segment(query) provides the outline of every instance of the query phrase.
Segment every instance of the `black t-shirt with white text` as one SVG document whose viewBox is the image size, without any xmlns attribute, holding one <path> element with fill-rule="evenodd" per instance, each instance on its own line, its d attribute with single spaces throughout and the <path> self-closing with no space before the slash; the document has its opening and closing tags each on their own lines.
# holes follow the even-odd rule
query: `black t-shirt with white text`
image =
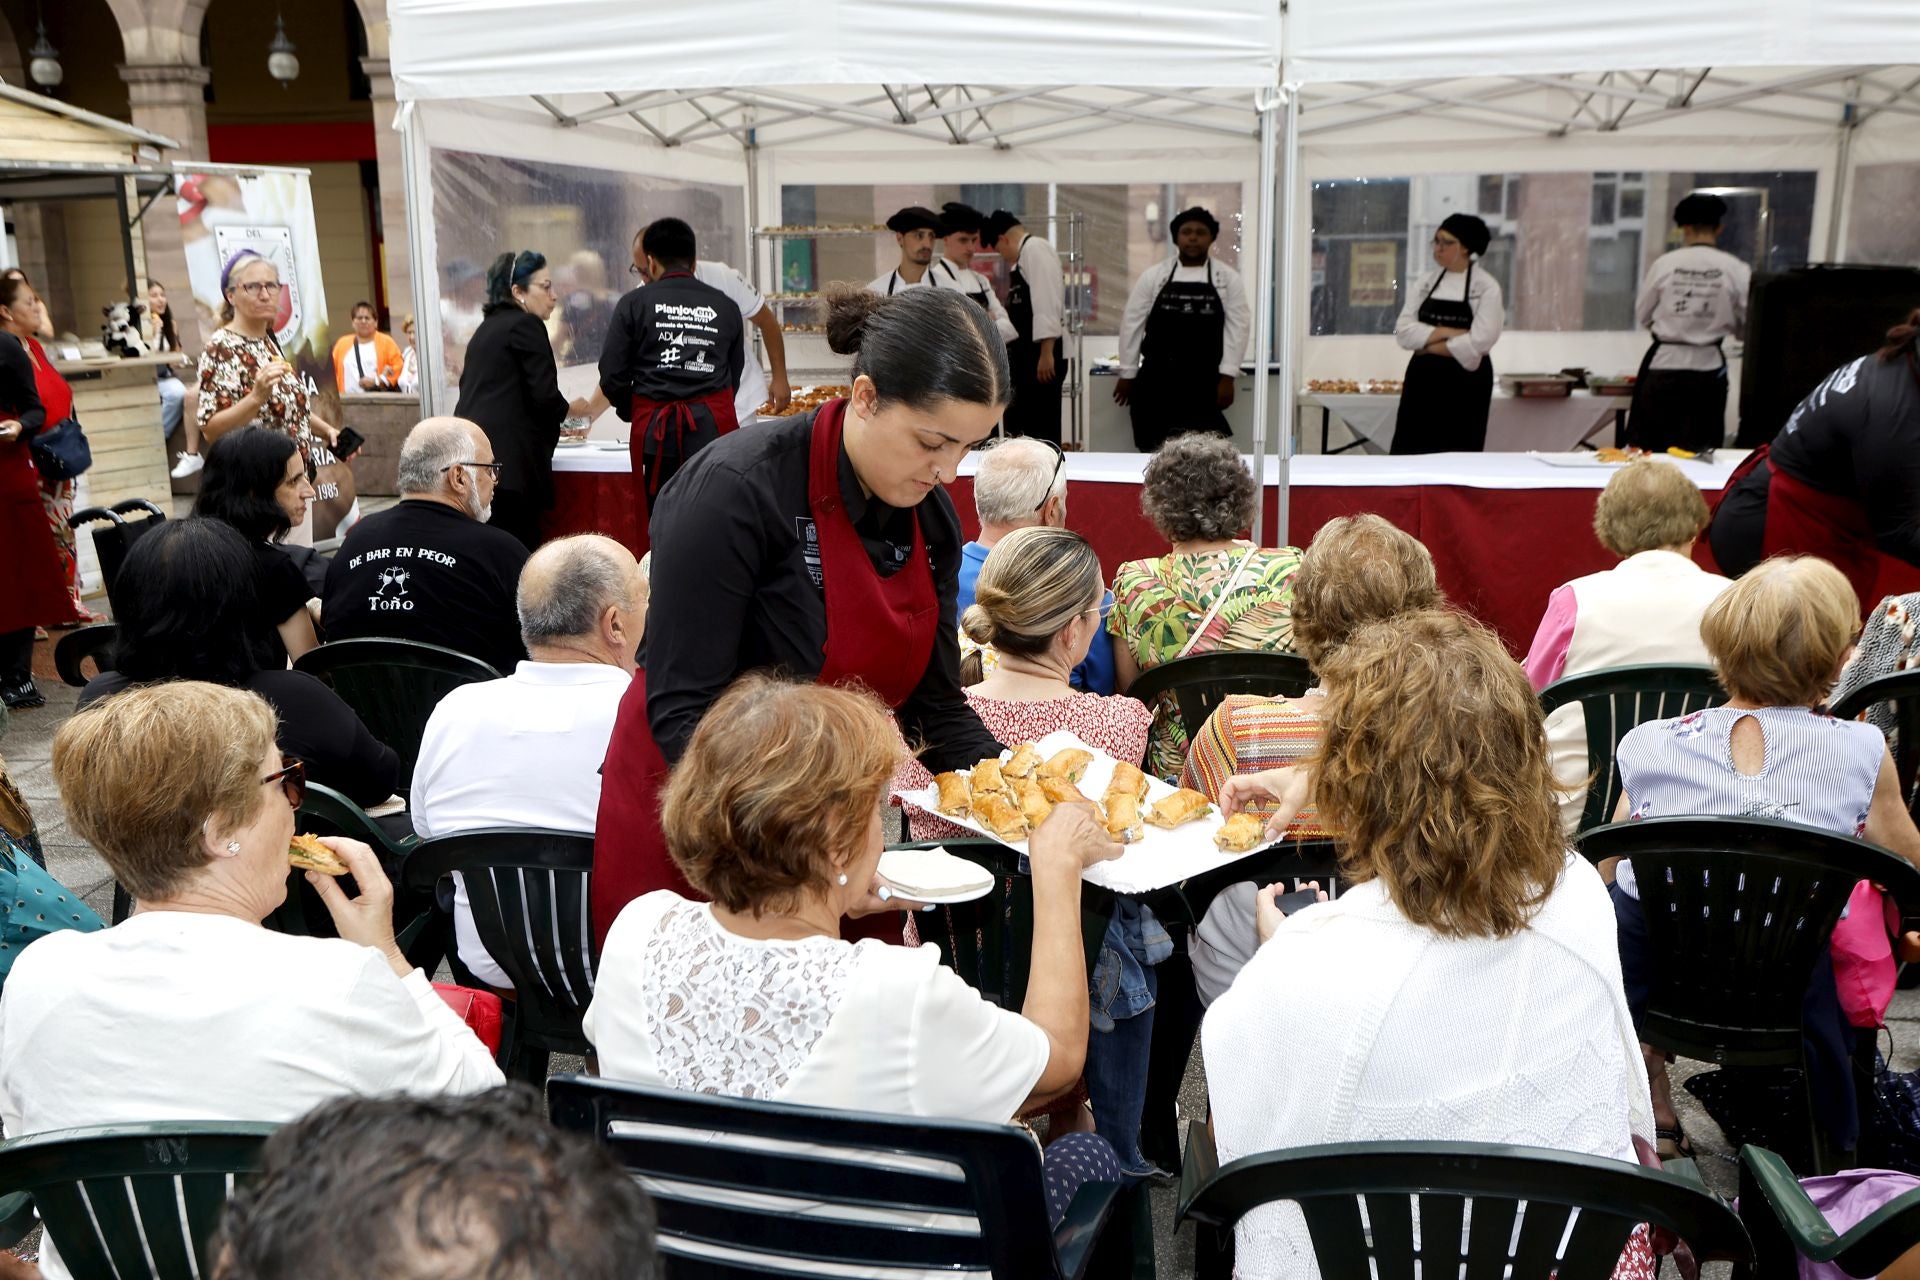
<svg viewBox="0 0 1920 1280">
<path fill-rule="evenodd" d="M 622 420 L 630 419 L 635 394 L 661 402 L 685 400 L 719 391 L 731 392 L 737 387 L 744 364 L 744 325 L 738 308 L 727 295 L 689 275 L 675 273 L 626 294 L 615 308 L 599 363 L 601 388 Z"/>
<path fill-rule="evenodd" d="M 362 519 L 347 533 L 328 570 L 322 617 L 327 640 L 368 637 L 405 639 L 443 646 L 483 660 L 505 675 L 525 656 L 516 611 L 517 581 L 529 553 L 519 540 L 441 502 L 413 499 Z"/>
</svg>

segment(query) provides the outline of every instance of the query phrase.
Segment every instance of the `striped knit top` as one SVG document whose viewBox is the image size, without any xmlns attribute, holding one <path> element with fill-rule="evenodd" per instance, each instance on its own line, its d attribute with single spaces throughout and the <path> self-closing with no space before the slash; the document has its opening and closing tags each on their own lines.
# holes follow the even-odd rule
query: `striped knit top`
<svg viewBox="0 0 1920 1280">
<path fill-rule="evenodd" d="M 1621 740 L 1616 758 L 1633 819 L 1659 816 L 1718 815 L 1784 820 L 1856 837 L 1864 835 L 1868 812 L 1886 747 L 1881 730 L 1869 724 L 1842 720 L 1802 707 L 1743 709 L 1720 706 L 1673 719 L 1651 721 L 1634 728 Z M 1735 724 L 1749 715 L 1759 723 L 1764 738 L 1764 761 L 1759 773 L 1743 775 L 1734 768 L 1731 737 Z M 1630 864 L 1622 862 L 1615 877 L 1625 894 L 1639 897 Z"/>
<path fill-rule="evenodd" d="M 1320 699 L 1312 696 L 1296 700 L 1231 694 L 1216 708 L 1190 746 L 1180 782 L 1217 802 L 1227 780 L 1232 776 L 1297 765 L 1318 747 L 1322 724 L 1316 712 Z M 1310 805 L 1296 816 L 1287 833 L 1295 838 L 1318 837 L 1333 834 L 1323 826 L 1315 809 Z M 1249 810 L 1264 819 L 1273 816 L 1273 806 L 1260 806 Z"/>
</svg>

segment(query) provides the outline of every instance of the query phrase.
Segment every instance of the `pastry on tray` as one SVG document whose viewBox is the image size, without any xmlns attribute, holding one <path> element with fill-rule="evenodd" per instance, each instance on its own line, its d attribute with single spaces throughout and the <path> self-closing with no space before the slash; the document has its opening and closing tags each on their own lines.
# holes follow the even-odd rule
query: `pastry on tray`
<svg viewBox="0 0 1920 1280">
<path fill-rule="evenodd" d="M 976 791 L 971 799 L 970 816 L 996 838 L 1008 841 L 1025 839 L 1027 833 L 1027 823 L 1020 810 L 1003 791 L 986 792 Z"/>
<path fill-rule="evenodd" d="M 997 759 L 990 758 L 979 761 L 972 771 L 970 782 L 974 792 L 1006 792 L 1008 788 L 1000 763 Z"/>
<path fill-rule="evenodd" d="M 1148 781 L 1146 775 L 1135 765 L 1123 761 L 1116 764 L 1107 787 L 1108 792 L 1125 791 L 1131 794 L 1138 800 L 1144 800 L 1148 793 Z"/>
<path fill-rule="evenodd" d="M 1061 777 L 1043 776 L 1036 778 L 1043 794 L 1049 802 L 1056 805 L 1066 803 L 1092 803 L 1091 799 L 1082 792 L 1073 782 Z"/>
<path fill-rule="evenodd" d="M 1040 762 L 1038 751 L 1034 743 L 1028 742 L 1017 745 L 1008 760 L 1002 765 L 1002 773 L 1008 778 L 1024 778 L 1033 774 Z"/>
<path fill-rule="evenodd" d="M 936 806 L 939 813 L 949 816 L 965 815 L 969 810 L 970 794 L 967 775 L 959 772 L 945 772 L 935 776 L 938 793 Z"/>
<path fill-rule="evenodd" d="M 1224 851 L 1242 853 L 1251 851 L 1259 845 L 1264 838 L 1265 826 L 1263 820 L 1251 813 L 1241 812 L 1228 819 L 1214 837 L 1215 844 Z"/>
<path fill-rule="evenodd" d="M 1057 752 L 1038 768 L 1038 774 L 1044 778 L 1061 778 L 1077 784 L 1083 777 L 1094 759 L 1092 751 L 1078 748 L 1068 748 Z"/>
<path fill-rule="evenodd" d="M 1038 828 L 1051 813 L 1054 804 L 1047 797 L 1040 783 L 1030 777 L 1016 777 L 1011 784 L 1023 815 L 1030 828 Z"/>
<path fill-rule="evenodd" d="M 1172 829 L 1205 816 L 1213 810 L 1211 804 L 1202 793 L 1188 788 L 1182 788 L 1153 804 L 1145 820 L 1158 827 Z"/>
<path fill-rule="evenodd" d="M 1106 830 L 1117 842 L 1128 843 L 1138 840 L 1143 833 L 1143 827 L 1138 797 L 1126 791 L 1110 791 L 1105 798 Z"/>
</svg>

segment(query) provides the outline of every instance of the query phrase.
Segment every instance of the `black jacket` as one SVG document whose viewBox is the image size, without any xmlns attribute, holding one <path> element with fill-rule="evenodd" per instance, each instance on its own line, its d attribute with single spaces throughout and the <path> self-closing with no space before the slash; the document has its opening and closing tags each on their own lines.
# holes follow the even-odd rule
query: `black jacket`
<svg viewBox="0 0 1920 1280">
<path fill-rule="evenodd" d="M 551 461 L 570 402 L 557 386 L 556 357 L 544 326 L 530 313 L 509 305 L 486 316 L 467 346 L 455 415 L 477 423 L 487 434 L 500 466 L 498 490 L 522 495 L 542 508 L 551 504 L 553 491 Z"/>
</svg>

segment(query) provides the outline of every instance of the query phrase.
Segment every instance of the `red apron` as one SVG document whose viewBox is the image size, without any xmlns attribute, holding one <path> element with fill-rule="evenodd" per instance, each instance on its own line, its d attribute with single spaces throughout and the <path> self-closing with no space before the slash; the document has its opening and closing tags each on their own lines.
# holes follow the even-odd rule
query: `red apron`
<svg viewBox="0 0 1920 1280">
<path fill-rule="evenodd" d="M 1875 592 L 1881 556 L 1863 507 L 1855 500 L 1812 488 L 1771 463 L 1761 550 L 1763 558 L 1784 555 L 1813 555 L 1827 560 L 1842 572 L 1854 589 L 1863 615 L 1877 604 Z M 1764 445 L 1746 459 L 1727 482 L 1725 492 L 1729 491 L 1771 451 Z"/>
<path fill-rule="evenodd" d="M 685 438 L 700 429 L 692 408 L 702 405 L 712 417 L 718 437 L 737 429 L 736 407 L 731 389 L 718 389 L 708 393 L 682 400 L 660 401 L 637 395 L 633 397 L 631 413 L 630 456 L 633 472 L 649 476 L 648 495 L 653 496 L 658 490 L 657 472 L 642 461 L 650 454 L 658 463 L 672 459 L 678 466 L 687 462 Z M 647 446 L 648 439 L 654 442 L 651 451 Z"/>
<path fill-rule="evenodd" d="M 847 514 L 840 494 L 838 465 L 846 401 L 838 398 L 825 404 L 815 415 L 809 454 L 809 505 L 822 563 L 827 632 L 818 680 L 823 683 L 861 683 L 893 708 L 903 703 L 919 683 L 934 652 L 940 606 L 917 514 L 908 560 L 890 579 L 879 576 Z M 662 887 L 698 899 L 668 854 L 659 820 L 659 796 L 669 770 L 646 717 L 645 674 L 638 674 L 621 704 L 603 768 L 591 894 L 591 912 L 597 947 L 621 909 L 635 898 Z M 899 940 L 897 919 L 889 914 L 847 926 L 845 936 L 861 935 L 863 924 Z"/>
</svg>

